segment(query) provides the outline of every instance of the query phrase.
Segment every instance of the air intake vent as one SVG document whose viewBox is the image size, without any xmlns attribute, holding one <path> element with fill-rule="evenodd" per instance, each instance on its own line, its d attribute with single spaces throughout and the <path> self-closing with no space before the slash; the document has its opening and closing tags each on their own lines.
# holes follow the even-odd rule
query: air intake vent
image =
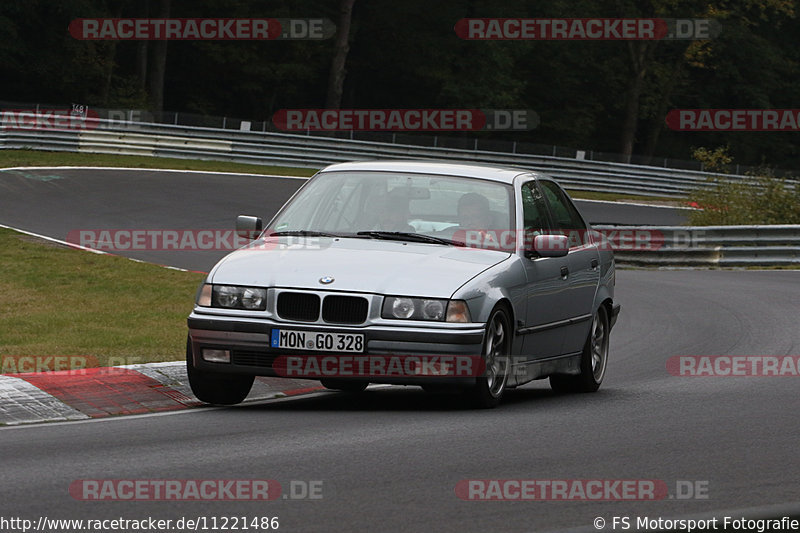
<svg viewBox="0 0 800 533">
<path fill-rule="evenodd" d="M 275 360 L 278 355 L 258 352 L 238 351 L 232 351 L 232 361 L 233 365 L 251 366 L 271 369 Z"/>
<path fill-rule="evenodd" d="M 322 315 L 324 322 L 344 324 L 361 324 L 366 321 L 368 312 L 368 303 L 367 299 L 362 297 L 342 296 L 326 296 L 323 301 Z"/>
<path fill-rule="evenodd" d="M 317 321 L 319 317 L 320 301 L 319 296 L 313 294 L 286 292 L 278 294 L 277 305 L 277 312 L 280 317 L 284 319 L 311 322 Z"/>
</svg>

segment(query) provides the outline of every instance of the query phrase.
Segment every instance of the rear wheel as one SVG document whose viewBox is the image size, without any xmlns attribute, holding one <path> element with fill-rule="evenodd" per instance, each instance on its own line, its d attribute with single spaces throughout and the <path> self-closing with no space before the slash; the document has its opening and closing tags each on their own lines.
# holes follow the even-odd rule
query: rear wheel
<svg viewBox="0 0 800 533">
<path fill-rule="evenodd" d="M 591 328 L 581 357 L 580 374 L 576 375 L 554 375 L 550 377 L 551 388 L 558 392 L 594 392 L 598 390 L 603 380 L 606 370 L 609 346 L 609 327 L 608 316 L 605 306 L 601 305 L 593 316 Z"/>
<path fill-rule="evenodd" d="M 466 394 L 469 400 L 476 408 L 492 408 L 498 406 L 506 388 L 510 365 L 509 357 L 511 344 L 511 336 L 509 316 L 506 310 L 502 308 L 496 308 L 492 313 L 487 323 L 483 351 L 483 358 L 485 365 L 484 375 L 476 379 L 476 384 L 467 390 Z"/>
<path fill-rule="evenodd" d="M 329 389 L 355 393 L 364 391 L 369 383 L 365 381 L 326 378 L 321 380 L 321 384 L 326 388 Z"/>
<path fill-rule="evenodd" d="M 250 392 L 254 381 L 254 376 L 248 375 L 239 375 L 213 372 L 197 369 L 193 366 L 191 343 L 187 340 L 186 358 L 189 383 L 192 391 L 197 398 L 206 403 L 220 405 L 233 405 L 242 402 Z"/>
</svg>

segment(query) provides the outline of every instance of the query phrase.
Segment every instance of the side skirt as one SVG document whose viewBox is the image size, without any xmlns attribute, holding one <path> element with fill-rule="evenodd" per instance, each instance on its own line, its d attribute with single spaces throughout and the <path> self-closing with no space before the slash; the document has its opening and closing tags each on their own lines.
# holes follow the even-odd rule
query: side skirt
<svg viewBox="0 0 800 533">
<path fill-rule="evenodd" d="M 541 359 L 530 361 L 526 361 L 513 364 L 511 370 L 511 376 L 514 386 L 519 386 L 537 379 L 542 379 L 553 374 L 569 374 L 574 375 L 580 373 L 581 351 L 576 353 L 561 355 L 545 359 Z"/>
</svg>

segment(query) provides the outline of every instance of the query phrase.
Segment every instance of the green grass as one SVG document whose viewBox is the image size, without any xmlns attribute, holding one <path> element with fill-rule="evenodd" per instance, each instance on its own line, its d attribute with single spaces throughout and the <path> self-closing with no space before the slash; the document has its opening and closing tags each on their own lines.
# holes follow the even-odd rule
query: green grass
<svg viewBox="0 0 800 533">
<path fill-rule="evenodd" d="M 186 319 L 193 306 L 195 291 L 205 275 L 168 269 L 115 256 L 94 254 L 56 245 L 10 230 L 0 229 L 0 292 L 3 296 L 3 303 L 0 307 L 0 356 L 93 356 L 101 366 L 182 359 L 185 355 Z"/>
<path fill-rule="evenodd" d="M 288 175 L 308 177 L 315 173 L 316 169 L 272 166 L 238 163 L 219 161 L 186 159 L 143 156 L 62 152 L 55 152 L 32 150 L 0 150 L 0 168 L 30 166 L 82 166 L 146 168 L 189 170 L 194 170 L 214 172 L 232 172 L 262 174 Z"/>
<path fill-rule="evenodd" d="M 618 193 L 612 193 L 585 191 L 567 189 L 567 191 L 572 198 L 581 199 L 617 201 L 655 201 L 672 205 L 685 205 L 685 201 L 680 198 L 638 195 Z"/>
</svg>

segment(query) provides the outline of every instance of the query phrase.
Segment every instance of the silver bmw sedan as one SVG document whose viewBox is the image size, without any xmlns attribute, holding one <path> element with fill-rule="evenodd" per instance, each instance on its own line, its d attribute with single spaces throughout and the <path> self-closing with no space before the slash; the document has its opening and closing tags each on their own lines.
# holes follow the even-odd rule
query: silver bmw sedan
<svg viewBox="0 0 800 533">
<path fill-rule="evenodd" d="M 613 253 L 600 234 L 591 229 L 565 191 L 547 175 L 516 169 L 420 161 L 376 161 L 335 164 L 323 169 L 302 186 L 265 227 L 257 216 L 241 215 L 237 220 L 237 234 L 253 240 L 217 263 L 198 290 L 196 305 L 188 319 L 187 368 L 192 391 L 203 402 L 228 405 L 244 401 L 257 375 L 320 380 L 326 388 L 358 393 L 372 383 L 422 386 L 425 390 L 459 392 L 470 405 L 483 408 L 498 406 L 505 390 L 545 377 L 557 392 L 590 392 L 598 390 L 606 371 L 610 333 L 621 307 L 614 300 L 615 267 Z"/>
</svg>

